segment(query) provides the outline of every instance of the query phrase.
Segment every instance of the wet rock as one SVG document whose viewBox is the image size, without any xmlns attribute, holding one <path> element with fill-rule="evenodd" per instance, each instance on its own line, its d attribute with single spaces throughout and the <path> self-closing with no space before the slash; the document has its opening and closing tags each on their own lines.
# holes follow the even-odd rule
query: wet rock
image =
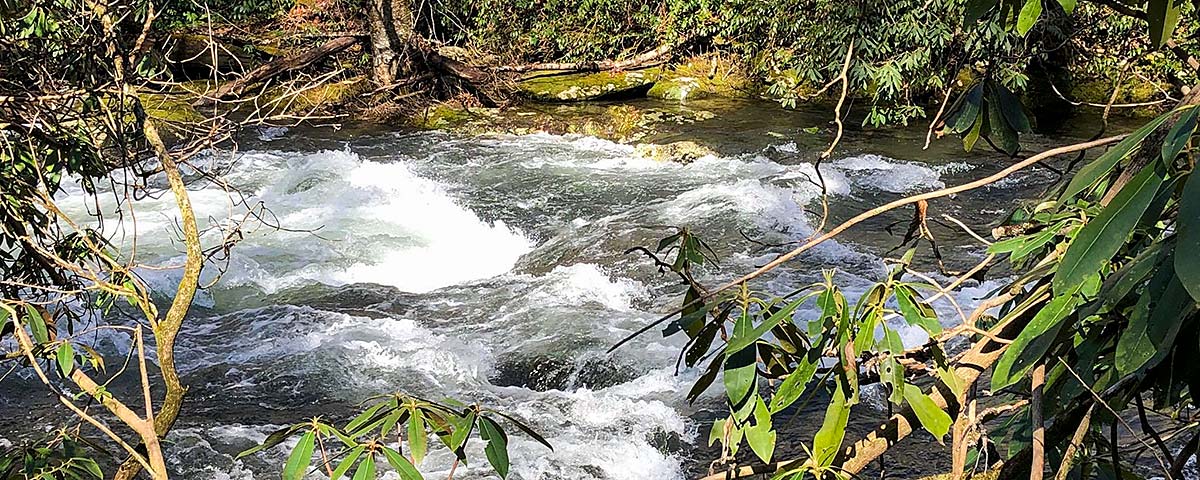
<svg viewBox="0 0 1200 480">
<path fill-rule="evenodd" d="M 684 76 L 674 76 L 662 79 L 651 88 L 647 95 L 654 98 L 683 101 L 692 98 L 696 98 L 704 95 L 705 93 L 701 87 L 700 81 L 696 77 Z"/>
<path fill-rule="evenodd" d="M 525 95 L 533 100 L 547 102 L 567 102 L 601 100 L 617 100 L 644 97 L 663 73 L 660 68 L 622 72 L 607 72 L 564 74 L 548 73 L 539 74 L 518 82 L 517 87 Z"/>
<path fill-rule="evenodd" d="M 754 92 L 754 85 L 744 68 L 738 63 L 727 57 L 708 55 L 690 58 L 675 66 L 664 71 L 659 79 L 647 94 L 649 97 L 681 101 L 713 96 L 722 97 L 750 97 Z"/>
<path fill-rule="evenodd" d="M 667 431 L 661 428 L 656 428 L 653 432 L 647 435 L 647 442 L 663 453 L 673 454 L 683 451 L 685 442 L 677 432 L 673 432 Z"/>
<path fill-rule="evenodd" d="M 631 380 L 637 376 L 631 369 L 603 358 L 591 358 L 583 360 L 574 360 L 558 359 L 540 355 L 521 355 L 504 359 L 497 363 L 495 372 L 490 379 L 491 383 L 498 386 L 515 386 L 537 391 L 560 390 L 569 391 L 581 388 L 598 389 L 620 384 Z"/>
<path fill-rule="evenodd" d="M 707 147 L 691 141 L 680 141 L 666 144 L 639 144 L 635 146 L 635 151 L 640 157 L 658 161 L 686 164 L 705 156 L 716 155 L 714 151 Z"/>
</svg>

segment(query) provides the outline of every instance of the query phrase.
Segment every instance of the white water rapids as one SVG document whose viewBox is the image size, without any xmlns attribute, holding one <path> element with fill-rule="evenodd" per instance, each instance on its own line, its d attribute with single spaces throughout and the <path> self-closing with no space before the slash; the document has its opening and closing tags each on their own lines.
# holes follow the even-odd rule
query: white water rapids
<svg viewBox="0 0 1200 480">
<path fill-rule="evenodd" d="M 512 476 L 517 479 L 683 479 L 705 467 L 709 458 L 692 458 L 708 439 L 703 411 L 718 406 L 715 392 L 691 407 L 684 397 L 699 372 L 674 370 L 682 340 L 652 331 L 608 357 L 604 350 L 679 301 L 677 279 L 659 275 L 644 257 L 622 253 L 631 246 L 654 246 L 670 225 L 688 225 L 718 248 L 720 268 L 704 269 L 704 279 L 714 282 L 750 271 L 786 249 L 747 241 L 742 234 L 770 245 L 799 240 L 812 233 L 819 191 L 813 166 L 794 157 L 795 144 L 765 142 L 760 150 L 702 158 L 687 166 L 638 159 L 631 147 L 589 137 L 540 135 L 463 138 L 439 133 L 391 134 L 302 142 L 292 133 L 276 133 L 243 152 L 214 154 L 204 161 L 228 168 L 227 180 L 253 203 L 261 201 L 287 231 L 257 227 L 235 248 L 227 270 L 198 300 L 178 349 L 191 397 L 168 446 L 172 465 L 186 479 L 275 479 L 287 453 L 283 446 L 235 462 L 232 457 L 283 424 L 319 414 L 342 418 L 369 395 L 396 391 L 481 402 L 528 420 L 556 447 L 551 451 L 511 431 Z M 856 211 L 883 198 L 937 188 L 978 167 L 953 157 L 929 164 L 854 153 L 824 164 L 821 171 L 836 212 Z M 836 268 L 847 292 L 854 296 L 882 271 L 881 253 L 897 241 L 876 224 L 861 238 L 828 243 L 762 279 L 760 286 L 780 293 L 819 278 L 821 268 Z M 183 257 L 176 237 L 173 201 L 168 197 L 137 201 L 137 260 L 149 265 L 177 266 Z M 191 193 L 202 228 L 228 223 L 242 214 L 225 190 L 200 181 Z M 157 289 L 169 293 L 177 279 L 177 270 L 145 269 L 140 273 Z M 477 441 L 470 452 L 480 460 L 458 470 L 455 478 L 484 478 L 489 471 Z M 450 454 L 438 450 L 423 465 L 430 478 L 445 477 Z M 964 289 L 957 298 L 965 309 L 993 285 Z M 919 330 L 900 326 L 909 345 L 926 340 Z M 77 216 L 86 211 L 67 191 L 62 202 Z M 220 241 L 220 231 L 210 228 L 203 237 L 207 246 Z M 973 213 L 1001 207 L 991 202 L 976 202 Z M 951 252 L 970 261 L 978 248 Z M 130 234 L 113 238 L 128 252 Z M 950 322 L 954 314 L 949 304 L 939 304 Z M 204 278 L 212 280 L 218 269 L 210 265 Z"/>
</svg>

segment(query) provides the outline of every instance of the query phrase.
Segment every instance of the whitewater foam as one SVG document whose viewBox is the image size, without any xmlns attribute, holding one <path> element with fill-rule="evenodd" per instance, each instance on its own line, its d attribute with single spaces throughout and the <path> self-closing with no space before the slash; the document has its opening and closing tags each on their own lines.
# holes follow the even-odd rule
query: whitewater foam
<svg viewBox="0 0 1200 480">
<path fill-rule="evenodd" d="M 237 155 L 226 178 L 248 195 L 247 204 L 261 203 L 271 211 L 266 216 L 285 230 L 259 225 L 248 226 L 220 286 L 254 285 L 266 293 L 314 282 L 329 284 L 372 283 L 394 286 L 404 291 L 421 292 L 507 272 L 520 256 L 532 248 L 532 243 L 523 233 L 499 221 L 486 222 L 456 201 L 439 182 L 415 175 L 404 162 L 383 163 L 365 160 L 347 149 L 312 153 L 248 152 Z M 159 266 L 180 264 L 179 246 L 173 242 L 177 215 L 170 197 L 134 202 L 138 213 L 139 259 Z M 220 226 L 228 226 L 243 215 L 225 190 L 210 185 L 192 188 L 191 196 L 207 247 L 222 241 Z M 67 196 L 63 201 L 76 216 L 83 216 L 79 196 Z M 159 282 L 166 285 L 176 272 Z M 147 277 L 162 276 L 147 270 Z"/>
<path fill-rule="evenodd" d="M 941 188 L 946 185 L 941 181 L 939 172 L 923 164 L 893 160 L 877 155 L 867 154 L 848 157 L 831 162 L 830 166 L 846 173 L 851 180 L 861 188 L 879 190 L 891 193 L 902 194 L 920 190 Z"/>
</svg>

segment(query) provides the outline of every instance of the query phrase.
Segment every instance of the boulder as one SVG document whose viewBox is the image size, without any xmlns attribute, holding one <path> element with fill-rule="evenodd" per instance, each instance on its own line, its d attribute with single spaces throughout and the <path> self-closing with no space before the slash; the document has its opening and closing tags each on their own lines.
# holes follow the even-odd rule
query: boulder
<svg viewBox="0 0 1200 480">
<path fill-rule="evenodd" d="M 616 100 L 643 97 L 650 90 L 661 74 L 661 68 L 621 72 L 567 73 L 540 73 L 518 82 L 517 87 L 523 94 L 536 101 L 551 102 L 568 102 L 602 100 Z"/>
<path fill-rule="evenodd" d="M 647 95 L 654 98 L 682 101 L 710 96 L 723 97 L 750 97 L 755 89 L 753 83 L 742 65 L 731 57 L 710 55 L 689 58 L 665 71 Z"/>
<path fill-rule="evenodd" d="M 639 144 L 635 146 L 635 153 L 643 158 L 659 161 L 686 164 L 705 156 L 716 155 L 714 151 L 707 147 L 691 141 L 679 141 L 666 144 Z"/>
</svg>

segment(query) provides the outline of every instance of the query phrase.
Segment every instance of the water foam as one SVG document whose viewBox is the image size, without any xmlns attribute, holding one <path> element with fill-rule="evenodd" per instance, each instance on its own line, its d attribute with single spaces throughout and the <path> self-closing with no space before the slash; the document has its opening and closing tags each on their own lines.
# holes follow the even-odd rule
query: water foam
<svg viewBox="0 0 1200 480">
<path fill-rule="evenodd" d="M 347 149 L 312 153 L 248 152 L 238 155 L 226 179 L 242 190 L 250 204 L 261 201 L 271 212 L 271 216 L 285 231 L 260 226 L 246 233 L 224 275 L 221 286 L 253 285 L 268 293 L 314 282 L 336 285 L 355 283 L 378 283 L 417 293 L 507 272 L 521 255 L 533 248 L 531 240 L 501 221 L 485 222 L 450 195 L 440 183 L 414 174 L 404 162 L 383 163 L 365 160 Z M 172 232 L 177 221 L 172 198 L 137 201 L 140 260 L 160 265 L 176 265 L 182 258 Z M 224 190 L 211 185 L 192 189 L 191 196 L 201 228 L 229 225 L 243 215 Z M 212 227 L 202 239 L 209 247 L 221 241 L 221 231 Z M 84 207 L 77 196 L 65 200 L 79 217 Z M 169 285 L 179 273 L 173 271 L 159 281 Z M 147 277 L 164 276 L 148 271 Z"/>
<path fill-rule="evenodd" d="M 946 185 L 941 181 L 939 171 L 919 163 L 895 161 L 878 155 L 868 154 L 848 157 L 832 162 L 830 166 L 846 173 L 859 188 L 881 190 L 889 193 L 902 194 L 920 190 L 942 188 Z"/>
</svg>

